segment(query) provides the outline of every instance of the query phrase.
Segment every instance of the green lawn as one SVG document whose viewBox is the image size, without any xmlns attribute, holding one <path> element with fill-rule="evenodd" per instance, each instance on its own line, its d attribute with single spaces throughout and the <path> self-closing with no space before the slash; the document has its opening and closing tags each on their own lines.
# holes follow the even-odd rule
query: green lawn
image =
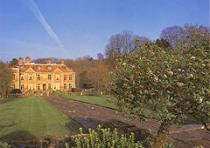
<svg viewBox="0 0 210 148">
<path fill-rule="evenodd" d="M 103 96 L 70 96 L 71 99 L 83 102 L 97 105 L 110 108 L 114 109 L 118 109 L 118 108 L 116 104 L 116 100 L 112 98 L 110 98 Z"/>
<path fill-rule="evenodd" d="M 74 121 L 68 118 L 66 115 L 50 104 L 45 100 L 41 98 L 31 97 L 24 98 L 16 99 L 0 104 L 0 140 L 6 141 L 23 139 L 40 138 L 43 136 L 50 135 L 61 137 L 66 135 L 73 134 L 77 133 L 80 125 Z"/>
</svg>

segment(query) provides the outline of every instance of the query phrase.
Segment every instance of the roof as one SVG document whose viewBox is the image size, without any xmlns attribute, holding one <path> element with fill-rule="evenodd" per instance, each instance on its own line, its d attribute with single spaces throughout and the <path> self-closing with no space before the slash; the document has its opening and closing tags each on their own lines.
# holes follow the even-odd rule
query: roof
<svg viewBox="0 0 210 148">
<path fill-rule="evenodd" d="M 39 72 L 56 72 L 54 71 L 59 70 L 65 73 L 72 72 L 74 71 L 66 66 L 67 65 L 61 64 L 37 64 L 31 63 L 29 64 L 22 65 L 18 66 L 20 67 L 21 72 L 25 72 L 29 70 L 30 68 L 32 71 Z"/>
</svg>

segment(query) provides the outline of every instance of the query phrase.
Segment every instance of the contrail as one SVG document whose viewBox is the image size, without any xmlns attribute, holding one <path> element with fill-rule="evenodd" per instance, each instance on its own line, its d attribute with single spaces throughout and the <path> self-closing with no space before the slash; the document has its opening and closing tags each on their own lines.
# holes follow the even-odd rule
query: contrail
<svg viewBox="0 0 210 148">
<path fill-rule="evenodd" d="M 60 49 L 64 50 L 64 47 L 58 36 L 54 31 L 45 18 L 41 12 L 38 6 L 34 0 L 29 0 L 24 1 L 26 2 L 33 13 L 38 20 L 41 24 L 50 37 L 54 40 Z"/>
</svg>

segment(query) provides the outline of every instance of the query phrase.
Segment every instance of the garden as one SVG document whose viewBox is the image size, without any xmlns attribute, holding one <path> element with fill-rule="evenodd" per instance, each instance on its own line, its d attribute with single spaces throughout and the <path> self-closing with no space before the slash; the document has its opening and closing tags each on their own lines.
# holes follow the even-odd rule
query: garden
<svg viewBox="0 0 210 148">
<path fill-rule="evenodd" d="M 60 137 L 64 137 L 65 135 L 74 134 L 78 133 L 78 129 L 81 127 L 79 124 L 68 117 L 66 115 L 50 104 L 45 100 L 41 98 L 35 97 L 25 97 L 23 98 L 13 99 L 7 102 L 0 104 L 0 140 L 3 141 L 18 140 L 31 139 L 39 137 L 39 138 L 48 135 L 52 135 Z"/>
<path fill-rule="evenodd" d="M 103 128 L 99 125 L 96 130 L 88 129 L 83 129 L 82 125 L 72 119 L 57 108 L 49 103 L 48 101 L 43 98 L 35 97 L 23 97 L 21 98 L 14 98 L 4 101 L 0 102 L 0 147 L 4 147 L 37 146 L 39 147 L 44 146 L 53 146 L 68 147 L 72 146 L 79 147 L 88 147 L 119 146 L 123 141 L 124 147 L 133 146 L 142 148 L 144 143 L 139 141 L 136 141 L 133 133 L 130 135 L 120 135 L 124 133 L 118 131 L 117 129 L 113 129 L 113 133 L 109 128 Z M 10 143 L 9 145 L 6 143 Z"/>
</svg>

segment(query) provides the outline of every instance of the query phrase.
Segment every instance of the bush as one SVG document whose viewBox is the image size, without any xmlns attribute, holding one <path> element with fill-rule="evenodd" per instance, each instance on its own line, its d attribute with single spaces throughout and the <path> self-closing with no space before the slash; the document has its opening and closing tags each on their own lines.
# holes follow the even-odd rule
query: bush
<svg viewBox="0 0 210 148">
<path fill-rule="evenodd" d="M 8 144 L 4 142 L 5 143 L 0 142 L 0 148 L 10 148 L 12 147 Z"/>
<path fill-rule="evenodd" d="M 90 129 L 89 128 L 88 133 L 83 133 L 83 129 L 81 127 L 80 130 L 80 134 L 79 134 L 72 136 L 65 136 L 64 138 L 60 138 L 53 136 L 46 136 L 41 139 L 32 139 L 28 141 L 22 140 L 24 141 L 18 141 L 9 144 L 0 142 L 0 148 L 21 147 L 43 147 L 74 148 L 110 148 L 108 147 L 115 148 L 139 148 L 150 147 L 152 141 L 149 137 L 149 136 L 141 140 L 136 140 L 135 135 L 134 133 L 125 134 L 121 134 L 120 130 L 119 130 L 115 128 L 112 130 L 109 128 L 103 128 L 99 125 L 96 130 Z M 168 146 L 167 144 L 165 148 L 167 147 Z"/>
<path fill-rule="evenodd" d="M 82 90 L 83 89 L 77 88 L 72 88 L 72 92 L 81 92 Z"/>
<path fill-rule="evenodd" d="M 22 93 L 20 89 L 12 89 L 10 92 L 10 94 L 21 94 Z"/>
<path fill-rule="evenodd" d="M 21 96 L 22 94 L 21 90 L 19 89 L 12 89 L 9 93 L 9 97 L 11 97 L 16 98 Z"/>
<path fill-rule="evenodd" d="M 111 147 L 130 148 L 143 148 L 143 146 L 141 142 L 140 141 L 136 141 L 135 138 L 134 133 L 132 133 L 127 136 L 119 134 L 118 130 L 116 128 L 112 131 L 108 128 L 103 129 L 103 128 L 99 125 L 96 130 L 89 129 L 89 133 L 84 135 L 82 129 L 80 129 L 81 134 L 75 137 L 75 146 L 72 147 L 85 148 L 87 147 L 92 148 L 102 148 Z"/>
</svg>

